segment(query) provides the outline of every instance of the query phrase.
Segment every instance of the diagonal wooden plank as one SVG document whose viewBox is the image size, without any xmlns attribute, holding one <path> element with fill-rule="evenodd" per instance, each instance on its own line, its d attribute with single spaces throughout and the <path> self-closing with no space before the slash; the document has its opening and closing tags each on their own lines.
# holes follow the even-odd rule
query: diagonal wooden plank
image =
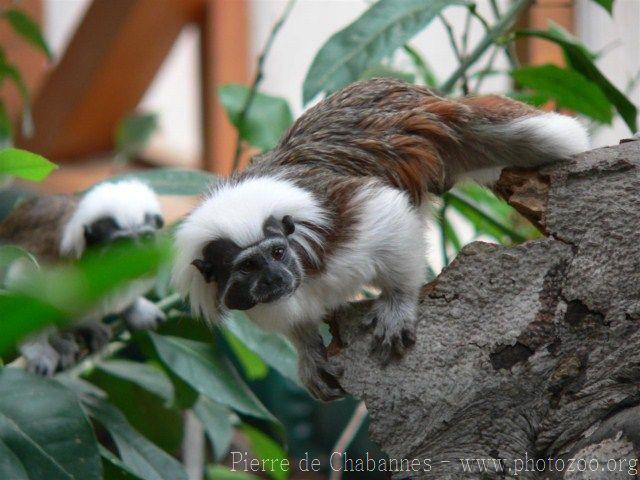
<svg viewBox="0 0 640 480">
<path fill-rule="evenodd" d="M 120 119 L 135 108 L 147 89 L 185 24 L 196 20 L 203 8 L 204 0 L 94 0 L 73 37 L 63 57 L 45 82 L 33 104 L 33 114 L 36 131 L 31 138 L 18 138 L 19 146 L 42 154 L 58 162 L 111 150 L 114 129 Z"/>
</svg>

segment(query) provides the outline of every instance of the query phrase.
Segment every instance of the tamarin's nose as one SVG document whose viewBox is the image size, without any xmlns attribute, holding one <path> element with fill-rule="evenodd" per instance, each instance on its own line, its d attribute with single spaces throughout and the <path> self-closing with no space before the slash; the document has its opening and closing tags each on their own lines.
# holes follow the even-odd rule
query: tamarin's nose
<svg viewBox="0 0 640 480">
<path fill-rule="evenodd" d="M 282 283 L 283 279 L 282 275 L 276 272 L 267 272 L 265 275 L 263 280 L 265 284 L 266 285 L 271 287 L 276 286 Z"/>
</svg>

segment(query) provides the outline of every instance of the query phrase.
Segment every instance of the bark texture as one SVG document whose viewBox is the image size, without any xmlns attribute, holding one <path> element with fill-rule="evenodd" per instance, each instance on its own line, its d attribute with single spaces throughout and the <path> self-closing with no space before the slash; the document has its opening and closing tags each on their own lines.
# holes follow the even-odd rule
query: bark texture
<svg viewBox="0 0 640 480">
<path fill-rule="evenodd" d="M 640 450 L 640 140 L 585 153 L 573 161 L 537 172 L 504 171 L 497 190 L 545 232 L 548 237 L 510 248 L 479 242 L 471 243 L 422 293 L 416 346 L 406 357 L 383 368 L 368 354 L 372 338 L 359 327 L 359 318 L 370 305 L 366 301 L 339 312 L 339 360 L 345 368 L 342 384 L 346 390 L 365 401 L 370 413 L 372 438 L 394 459 L 417 459 L 430 465 L 425 469 L 395 472 L 394 478 L 448 478 L 599 479 L 631 478 Z"/>
</svg>

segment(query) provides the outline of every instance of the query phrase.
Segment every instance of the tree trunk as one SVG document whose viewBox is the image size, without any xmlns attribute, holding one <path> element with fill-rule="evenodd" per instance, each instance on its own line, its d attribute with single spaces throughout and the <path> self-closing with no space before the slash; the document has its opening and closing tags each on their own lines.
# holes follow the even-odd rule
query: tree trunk
<svg viewBox="0 0 640 480">
<path fill-rule="evenodd" d="M 395 460 L 393 478 L 500 478 L 516 476 L 525 479 L 611 479 L 634 477 L 640 444 L 640 140 L 585 153 L 573 161 L 536 172 L 505 170 L 496 189 L 516 208 L 541 227 L 547 237 L 510 248 L 481 242 L 468 244 L 442 273 L 422 290 L 416 347 L 404 358 L 383 369 L 369 353 L 372 337 L 357 325 L 369 302 L 358 303 L 338 313 L 339 321 L 332 322 L 340 333 L 333 346 L 346 370 L 342 382 L 346 390 L 365 401 L 371 417 L 371 436 Z"/>
</svg>

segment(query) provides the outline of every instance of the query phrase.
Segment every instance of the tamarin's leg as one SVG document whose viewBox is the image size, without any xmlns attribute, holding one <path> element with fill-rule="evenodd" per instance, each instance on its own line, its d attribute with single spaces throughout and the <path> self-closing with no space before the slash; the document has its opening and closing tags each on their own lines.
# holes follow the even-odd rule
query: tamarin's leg
<svg viewBox="0 0 640 480">
<path fill-rule="evenodd" d="M 80 349 L 72 333 L 68 332 L 54 332 L 49 338 L 50 345 L 58 352 L 60 359 L 59 363 L 62 370 L 66 370 L 76 363 Z"/>
<path fill-rule="evenodd" d="M 299 324 L 291 330 L 289 337 L 292 341 L 298 353 L 298 363 L 299 377 L 309 391 L 315 398 L 326 401 L 335 400 L 344 397 L 345 393 L 337 380 L 342 374 L 342 368 L 327 359 L 327 353 L 316 323 Z"/>
<path fill-rule="evenodd" d="M 407 206 L 403 209 L 398 209 L 398 214 L 389 219 L 381 218 L 380 223 L 388 222 L 387 227 L 378 229 L 385 234 L 378 235 L 379 243 L 377 249 L 377 274 L 374 282 L 382 291 L 364 320 L 365 326 L 375 326 L 373 333 L 374 337 L 372 351 L 379 357 L 383 364 L 387 364 L 394 356 L 402 356 L 415 342 L 415 331 L 419 291 L 426 278 L 426 249 L 424 241 L 424 228 L 423 223 L 417 211 Z"/>
<path fill-rule="evenodd" d="M 111 328 L 105 324 L 99 319 L 84 319 L 73 329 L 80 335 L 91 352 L 97 352 L 103 349 L 109 341 L 111 337 Z"/>
<path fill-rule="evenodd" d="M 144 330 L 155 329 L 158 325 L 166 320 L 165 314 L 152 302 L 143 297 L 140 297 L 128 308 L 123 312 L 123 317 L 130 329 L 135 330 Z"/>
</svg>

